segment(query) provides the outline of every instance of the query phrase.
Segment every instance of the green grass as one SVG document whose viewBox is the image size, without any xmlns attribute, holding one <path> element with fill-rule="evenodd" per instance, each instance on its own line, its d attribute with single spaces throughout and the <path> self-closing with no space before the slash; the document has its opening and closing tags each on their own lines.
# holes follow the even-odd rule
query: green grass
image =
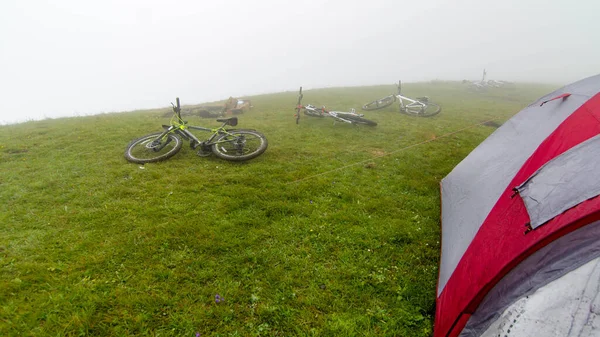
<svg viewBox="0 0 600 337">
<path fill-rule="evenodd" d="M 294 92 L 251 97 L 255 109 L 240 117 L 239 128 L 254 128 L 263 132 L 270 142 L 265 154 L 247 163 L 231 163 L 212 157 L 200 158 L 188 147 L 166 162 L 142 166 L 126 162 L 122 154 L 129 140 L 155 131 L 169 119 L 163 117 L 165 109 L 29 122 L 0 128 L 0 336 L 128 336 L 133 335 L 182 336 L 290 336 L 429 336 L 432 332 L 440 241 L 439 182 L 453 167 L 496 128 L 475 124 L 492 119 L 501 123 L 535 99 L 553 89 L 547 86 L 523 85 L 475 95 L 457 83 L 404 84 L 403 93 L 409 96 L 428 95 L 444 108 L 438 117 L 422 119 L 401 115 L 393 108 L 364 114 L 379 123 L 378 127 L 356 126 L 303 116 L 296 126 L 293 109 L 297 98 Z M 394 92 L 393 85 L 358 88 L 338 88 L 304 91 L 304 102 L 339 110 L 349 109 Z M 217 126 L 214 121 L 190 117 L 191 125 Z M 225 300 L 215 303 L 216 293 Z"/>
</svg>

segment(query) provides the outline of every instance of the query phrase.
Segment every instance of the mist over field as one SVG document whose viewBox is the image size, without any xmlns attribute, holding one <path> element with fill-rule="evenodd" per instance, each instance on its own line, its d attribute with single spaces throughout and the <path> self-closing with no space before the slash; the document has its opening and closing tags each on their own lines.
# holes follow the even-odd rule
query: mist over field
<svg viewBox="0 0 600 337">
<path fill-rule="evenodd" d="M 293 90 L 301 85 L 306 88 L 391 84 L 401 79 L 405 82 L 440 80 L 478 80 L 485 67 L 489 79 L 523 82 L 540 82 L 561 85 L 600 73 L 599 20 L 600 2 L 592 0 L 579 1 L 575 4 L 566 2 L 527 0 L 490 1 L 460 0 L 450 2 L 439 0 L 415 1 L 381 0 L 366 1 L 344 0 L 278 1 L 274 0 L 176 1 L 147 0 L 86 2 L 73 0 L 49 1 L 34 0 L 28 1 L 6 0 L 0 4 L 0 124 L 37 119 L 149 108 L 165 107 L 178 95 L 184 104 L 193 104 L 238 96 Z"/>
</svg>

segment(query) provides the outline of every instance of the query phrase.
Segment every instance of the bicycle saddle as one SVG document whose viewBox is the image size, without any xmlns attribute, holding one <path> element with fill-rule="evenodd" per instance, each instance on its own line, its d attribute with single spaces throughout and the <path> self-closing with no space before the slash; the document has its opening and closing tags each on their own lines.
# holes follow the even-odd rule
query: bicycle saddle
<svg viewBox="0 0 600 337">
<path fill-rule="evenodd" d="M 237 117 L 232 117 L 230 118 L 225 118 L 215 120 L 218 122 L 223 122 L 227 124 L 228 125 L 232 126 L 236 126 L 238 122 L 238 121 Z"/>
</svg>

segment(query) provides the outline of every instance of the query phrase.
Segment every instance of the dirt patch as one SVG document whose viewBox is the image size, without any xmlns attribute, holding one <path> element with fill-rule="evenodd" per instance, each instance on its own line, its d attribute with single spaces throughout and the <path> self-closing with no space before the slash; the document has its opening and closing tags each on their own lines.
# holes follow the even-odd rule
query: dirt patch
<svg viewBox="0 0 600 337">
<path fill-rule="evenodd" d="M 373 150 L 369 151 L 375 156 L 382 156 L 386 155 L 386 152 L 382 150 L 378 149 Z"/>
<path fill-rule="evenodd" d="M 28 152 L 28 149 L 13 149 L 9 148 L 4 151 L 4 152 L 10 154 L 15 154 L 24 153 Z"/>
<path fill-rule="evenodd" d="M 489 121 L 482 124 L 482 125 L 490 127 L 497 128 L 501 126 L 503 124 L 495 121 Z"/>
</svg>

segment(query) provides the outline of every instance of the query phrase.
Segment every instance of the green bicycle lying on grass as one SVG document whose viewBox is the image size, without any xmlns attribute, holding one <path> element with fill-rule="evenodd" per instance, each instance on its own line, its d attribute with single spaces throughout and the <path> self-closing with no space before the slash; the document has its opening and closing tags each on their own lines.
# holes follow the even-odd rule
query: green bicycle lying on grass
<svg viewBox="0 0 600 337">
<path fill-rule="evenodd" d="M 216 120 L 223 123 L 220 127 L 213 129 L 197 126 L 188 125 L 181 117 L 180 98 L 176 98 L 177 106 L 172 103 L 174 115 L 171 119 L 170 125 L 163 125 L 165 131 L 147 135 L 134 140 L 128 145 L 124 155 L 128 161 L 143 164 L 165 160 L 175 155 L 182 147 L 182 138 L 189 141 L 192 149 L 200 148 L 197 153 L 200 156 L 207 156 L 212 153 L 223 159 L 233 161 L 243 161 L 252 159 L 262 154 L 267 148 L 267 140 L 264 135 L 254 130 L 246 129 L 225 129 L 225 126 L 237 126 L 237 117 L 218 119 Z M 206 140 L 202 141 L 192 134 L 188 129 L 212 132 L 211 136 Z"/>
</svg>

